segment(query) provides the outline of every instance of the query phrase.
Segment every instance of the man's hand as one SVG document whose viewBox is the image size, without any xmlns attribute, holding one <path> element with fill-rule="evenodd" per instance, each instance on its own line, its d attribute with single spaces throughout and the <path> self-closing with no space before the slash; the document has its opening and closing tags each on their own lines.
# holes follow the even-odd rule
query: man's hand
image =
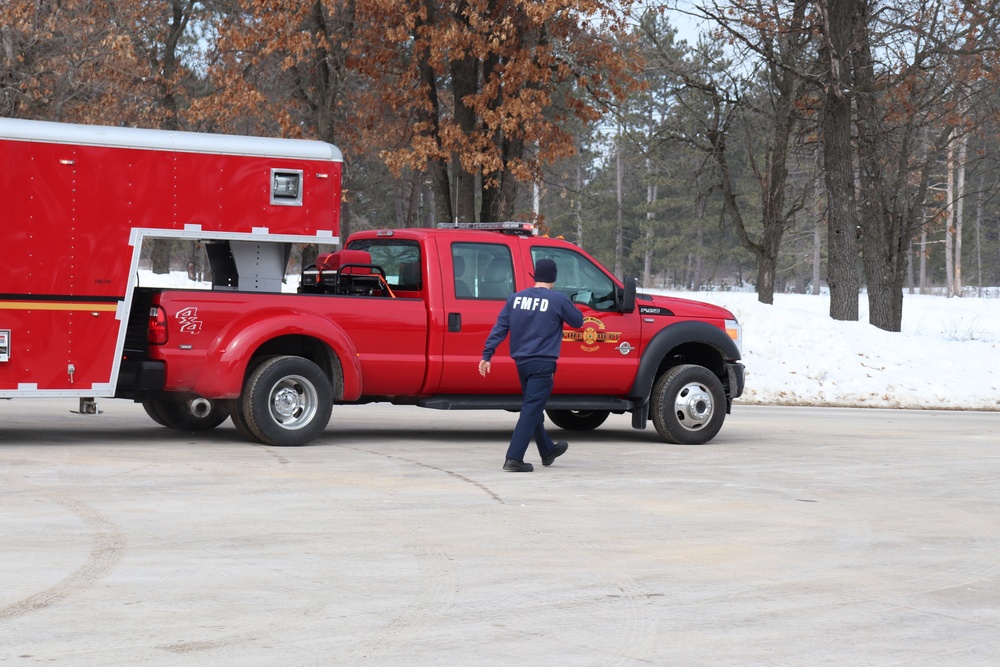
<svg viewBox="0 0 1000 667">
<path fill-rule="evenodd" d="M 481 360 L 479 363 L 479 372 L 481 376 L 485 377 L 489 374 L 491 367 L 491 361 Z"/>
</svg>

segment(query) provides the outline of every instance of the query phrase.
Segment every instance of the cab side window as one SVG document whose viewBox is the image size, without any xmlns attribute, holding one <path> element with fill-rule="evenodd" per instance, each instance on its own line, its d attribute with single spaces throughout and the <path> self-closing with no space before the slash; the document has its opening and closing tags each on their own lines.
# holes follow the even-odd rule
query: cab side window
<svg viewBox="0 0 1000 667">
<path fill-rule="evenodd" d="M 531 250 L 533 264 L 543 258 L 551 259 L 557 264 L 558 278 L 554 289 L 564 293 L 575 303 L 582 304 L 599 311 L 611 310 L 615 307 L 616 293 L 616 286 L 613 280 L 586 257 L 569 249 L 542 247 L 536 247 Z"/>
<path fill-rule="evenodd" d="M 515 290 L 512 256 L 510 250 L 506 245 L 486 243 L 453 243 L 452 248 L 453 281 L 456 298 L 465 299 L 506 300 Z"/>
</svg>

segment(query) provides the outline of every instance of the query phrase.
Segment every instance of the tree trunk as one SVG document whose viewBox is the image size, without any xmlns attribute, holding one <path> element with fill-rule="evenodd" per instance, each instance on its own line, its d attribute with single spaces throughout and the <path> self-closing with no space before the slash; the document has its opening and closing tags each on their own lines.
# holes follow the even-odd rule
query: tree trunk
<svg viewBox="0 0 1000 667">
<path fill-rule="evenodd" d="M 465 103 L 465 97 L 478 93 L 478 82 L 479 60 L 473 57 L 468 56 L 451 61 L 451 74 L 455 119 L 464 138 L 471 138 L 477 133 L 477 121 L 475 111 Z M 454 195 L 456 206 L 454 213 L 458 222 L 476 222 L 475 210 L 477 178 L 475 173 L 466 170 L 457 155 L 451 160 L 455 183 Z M 465 3 L 460 1 L 456 10 L 456 19 L 461 10 L 467 10 Z"/>
<path fill-rule="evenodd" d="M 429 108 L 421 110 L 417 119 L 430 128 L 427 134 L 433 139 L 440 154 L 441 148 L 440 102 L 437 89 L 437 78 L 431 63 L 432 55 L 428 47 L 417 54 L 418 67 L 421 83 L 426 89 Z M 433 157 L 428 160 L 427 169 L 430 176 L 438 222 L 454 222 L 451 187 L 447 161 L 439 157 Z M 424 4 L 427 14 L 425 19 L 416 21 L 413 31 L 414 36 L 419 42 L 419 34 L 427 26 L 436 24 L 436 4 L 430 0 L 425 0 Z"/>
<path fill-rule="evenodd" d="M 954 251 L 953 234 L 955 227 L 954 223 L 955 217 L 955 153 L 953 140 L 950 138 L 948 143 L 946 163 L 947 175 L 947 184 L 945 226 L 945 258 L 946 292 L 947 297 L 952 297 L 955 291 L 954 274 Z"/>
<path fill-rule="evenodd" d="M 151 269 L 154 274 L 168 274 L 171 268 L 170 263 L 172 251 L 172 240 L 166 239 L 156 239 L 152 242 L 151 259 Z"/>
<path fill-rule="evenodd" d="M 422 174 L 417 171 L 413 171 L 408 182 L 409 188 L 409 193 L 404 223 L 404 227 L 415 227 L 419 225 L 420 208 L 420 204 L 422 189 Z"/>
<path fill-rule="evenodd" d="M 653 250 L 655 242 L 654 226 L 655 216 L 654 207 L 657 201 L 658 193 L 657 183 L 654 181 L 656 174 L 651 161 L 647 158 L 645 162 L 648 182 L 647 187 L 647 202 L 645 245 L 643 261 L 643 286 L 652 286 L 652 270 Z"/>
<path fill-rule="evenodd" d="M 915 284 L 914 263 L 913 259 L 914 251 L 912 242 L 907 253 L 907 265 L 906 269 L 907 273 L 906 282 L 906 286 L 908 293 L 913 294 L 915 291 Z"/>
<path fill-rule="evenodd" d="M 920 294 L 925 294 L 927 286 L 927 234 L 926 229 L 922 229 L 920 236 L 919 257 L 919 267 L 918 290 Z"/>
<path fill-rule="evenodd" d="M 623 203 L 624 199 L 623 176 L 623 168 L 621 152 L 621 131 L 616 139 L 616 222 L 615 245 L 615 275 L 621 277 L 623 272 Z"/>
<path fill-rule="evenodd" d="M 818 217 L 814 228 L 813 239 L 813 256 L 812 279 L 812 295 L 819 295 L 821 292 L 820 288 L 821 276 L 821 221 Z"/>
<path fill-rule="evenodd" d="M 581 165 L 577 163 L 575 178 L 576 200 L 574 209 L 577 237 L 576 242 L 579 247 L 584 247 L 584 233 L 582 209 L 583 209 L 583 170 Z"/>
<path fill-rule="evenodd" d="M 149 66 L 155 74 L 160 96 L 160 106 L 166 115 L 160 129 L 176 131 L 180 129 L 179 114 L 179 102 L 175 90 L 178 67 L 177 56 L 177 47 L 188 23 L 191 7 L 178 0 L 172 0 L 170 6 L 171 14 L 164 41 L 161 61 L 157 61 L 157 51 L 151 48 Z M 170 272 L 170 263 L 173 245 L 173 240 L 155 238 L 152 242 L 152 271 L 156 274 L 166 274 Z M 191 254 L 193 250 L 189 245 L 186 254 Z"/>
<path fill-rule="evenodd" d="M 982 188 L 980 187 L 977 192 L 976 201 L 975 222 L 976 254 L 977 278 L 977 296 L 982 297 L 983 293 L 983 280 L 982 265 L 981 242 L 981 234 L 984 211 L 984 197 Z"/>
<path fill-rule="evenodd" d="M 956 170 L 955 240 L 955 252 L 954 267 L 955 271 L 954 286 L 954 295 L 961 297 L 963 291 L 962 268 L 962 244 L 964 209 L 966 165 L 968 138 L 967 133 L 963 132 L 959 140 Z"/>
<path fill-rule="evenodd" d="M 757 289 L 758 301 L 762 303 L 773 304 L 775 288 L 775 281 L 776 263 L 775 258 L 762 253 L 757 255 L 756 259 L 757 273 L 758 277 L 757 282 Z"/>
<path fill-rule="evenodd" d="M 696 252 L 694 258 L 694 262 L 692 282 L 692 289 L 699 292 L 703 284 L 704 277 L 703 270 L 704 240 L 704 226 L 699 224 L 696 234 Z"/>
<path fill-rule="evenodd" d="M 861 219 L 862 235 L 861 243 L 864 272 L 868 290 L 869 323 L 886 331 L 900 331 L 902 317 L 903 289 L 906 270 L 906 253 L 916 225 L 913 221 L 924 199 L 925 187 L 912 192 L 910 163 L 914 153 L 915 138 L 913 129 L 907 121 L 897 127 L 889 125 L 885 109 L 879 104 L 871 45 L 867 31 L 858 35 L 855 57 L 855 81 L 862 90 L 857 97 L 857 135 L 859 162 L 859 181 L 863 203 Z"/>
<path fill-rule="evenodd" d="M 482 200 L 479 219 L 484 222 L 498 222 L 512 220 L 514 216 L 514 205 L 518 191 L 518 184 L 511 174 L 509 168 L 510 164 L 524 157 L 524 141 L 522 136 L 509 135 L 501 130 L 495 130 L 491 139 L 501 156 L 501 163 L 498 169 L 482 174 Z M 483 82 L 489 81 L 496 77 L 501 64 L 499 56 L 495 54 L 483 60 Z M 503 86 L 497 88 L 496 96 L 490 103 L 491 112 L 498 110 L 503 103 Z"/>
<path fill-rule="evenodd" d="M 859 319 L 858 294 L 861 287 L 857 264 L 858 256 L 858 220 L 854 183 L 854 167 L 851 134 L 852 129 L 851 102 L 844 92 L 849 88 L 851 67 L 850 52 L 855 33 L 859 0 L 829 0 L 820 4 L 820 8 L 825 11 L 824 20 L 825 44 L 822 50 L 826 68 L 825 92 L 822 113 L 821 129 L 823 150 L 823 167 L 828 205 L 828 258 L 827 279 L 830 291 L 830 315 L 833 319 L 855 321 Z"/>
</svg>

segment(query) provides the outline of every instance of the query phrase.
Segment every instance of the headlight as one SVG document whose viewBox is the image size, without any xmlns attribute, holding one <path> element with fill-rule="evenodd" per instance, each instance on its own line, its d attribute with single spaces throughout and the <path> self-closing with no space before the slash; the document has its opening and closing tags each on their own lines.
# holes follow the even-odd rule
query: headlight
<svg viewBox="0 0 1000 667">
<path fill-rule="evenodd" d="M 741 326 L 737 320 L 733 319 L 734 320 L 725 320 L 725 329 L 730 338 L 733 339 L 741 355 L 742 355 L 742 330 Z"/>
</svg>

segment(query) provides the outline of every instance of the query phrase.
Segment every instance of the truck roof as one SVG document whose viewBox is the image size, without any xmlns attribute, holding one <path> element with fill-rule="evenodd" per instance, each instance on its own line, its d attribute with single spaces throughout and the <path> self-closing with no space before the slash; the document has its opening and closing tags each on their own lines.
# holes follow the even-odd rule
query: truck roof
<svg viewBox="0 0 1000 667">
<path fill-rule="evenodd" d="M 0 123 L 0 139 L 40 142 L 170 151 L 310 159 L 338 162 L 343 162 L 343 155 L 336 146 L 321 141 L 217 134 L 64 123 L 18 119 L 1 118 Z"/>
<path fill-rule="evenodd" d="M 362 230 L 352 233 L 351 239 L 362 238 L 386 238 L 397 237 L 414 239 L 441 236 L 458 240 L 470 240 L 481 241 L 486 238 L 501 236 L 505 238 L 512 238 L 531 241 L 540 244 L 565 245 L 576 248 L 575 245 L 563 239 L 544 236 L 537 236 L 532 233 L 533 227 L 528 223 L 475 223 L 468 226 L 441 225 L 435 228 L 427 227 Z M 488 225 L 498 225 L 497 229 L 489 229 Z M 500 228 L 499 225 L 509 225 L 505 228 Z"/>
</svg>

